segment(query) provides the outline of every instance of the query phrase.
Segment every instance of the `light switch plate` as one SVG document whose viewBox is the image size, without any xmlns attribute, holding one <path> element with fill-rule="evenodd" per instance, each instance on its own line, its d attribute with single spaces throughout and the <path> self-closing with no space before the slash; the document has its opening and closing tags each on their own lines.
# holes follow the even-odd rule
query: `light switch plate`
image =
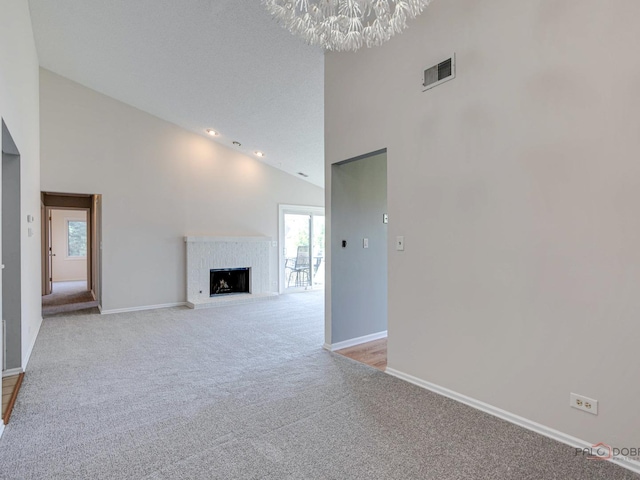
<svg viewBox="0 0 640 480">
<path fill-rule="evenodd" d="M 389 214 L 385 213 L 383 215 L 383 224 L 388 224 L 388 215 Z"/>
<path fill-rule="evenodd" d="M 369 249 L 369 239 L 367 238 L 363 238 L 363 248 L 367 249 L 368 247 Z"/>
<path fill-rule="evenodd" d="M 404 251 L 405 247 L 404 238 L 404 236 L 397 236 L 396 239 L 396 250 L 399 251 Z"/>
</svg>

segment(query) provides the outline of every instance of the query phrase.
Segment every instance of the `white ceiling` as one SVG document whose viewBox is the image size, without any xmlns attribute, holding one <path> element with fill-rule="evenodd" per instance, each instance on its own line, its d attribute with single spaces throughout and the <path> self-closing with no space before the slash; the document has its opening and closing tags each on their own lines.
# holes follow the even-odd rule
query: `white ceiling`
<svg viewBox="0 0 640 480">
<path fill-rule="evenodd" d="M 267 155 L 262 161 L 294 175 L 301 171 L 309 175 L 308 181 L 320 186 L 324 186 L 324 97 L 324 62 L 322 49 L 308 46 L 285 30 L 272 19 L 258 0 L 29 0 L 36 43 L 41 66 L 95 90 L 204 136 L 204 129 L 213 128 L 222 134 L 215 140 L 230 147 L 235 139 L 243 144 L 237 149 L 250 155 L 258 149 Z"/>
</svg>

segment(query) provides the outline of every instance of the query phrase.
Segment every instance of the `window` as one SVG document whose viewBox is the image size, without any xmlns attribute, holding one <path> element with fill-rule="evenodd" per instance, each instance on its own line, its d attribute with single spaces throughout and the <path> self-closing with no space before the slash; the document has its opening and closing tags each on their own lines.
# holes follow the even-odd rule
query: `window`
<svg viewBox="0 0 640 480">
<path fill-rule="evenodd" d="M 67 220 L 67 256 L 70 258 L 84 258 L 87 254 L 87 222 L 84 220 Z"/>
</svg>

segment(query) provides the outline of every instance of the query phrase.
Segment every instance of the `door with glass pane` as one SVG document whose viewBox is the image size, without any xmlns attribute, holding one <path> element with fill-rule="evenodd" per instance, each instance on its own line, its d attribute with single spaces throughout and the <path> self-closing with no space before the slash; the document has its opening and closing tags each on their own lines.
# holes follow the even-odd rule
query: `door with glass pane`
<svg viewBox="0 0 640 480">
<path fill-rule="evenodd" d="M 298 207 L 292 206 L 286 209 L 281 209 L 281 244 L 282 249 L 281 266 L 281 273 L 282 291 L 306 290 L 324 286 L 324 250 L 325 230 L 324 213 L 323 209 Z"/>
<path fill-rule="evenodd" d="M 325 219 L 324 215 L 312 215 L 312 227 L 311 229 L 313 240 L 311 244 L 312 248 L 312 283 L 314 287 L 324 286 L 325 270 L 324 266 L 325 262 L 324 250 L 325 242 Z"/>
</svg>

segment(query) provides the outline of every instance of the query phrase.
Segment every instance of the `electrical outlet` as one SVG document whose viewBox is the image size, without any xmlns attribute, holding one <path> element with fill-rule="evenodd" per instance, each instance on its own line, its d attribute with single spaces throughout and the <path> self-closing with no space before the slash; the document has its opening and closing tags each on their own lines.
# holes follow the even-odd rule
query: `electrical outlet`
<svg viewBox="0 0 640 480">
<path fill-rule="evenodd" d="M 574 393 L 570 393 L 570 406 L 577 409 L 596 415 L 598 414 L 598 400 L 593 399 L 580 395 Z"/>
</svg>

